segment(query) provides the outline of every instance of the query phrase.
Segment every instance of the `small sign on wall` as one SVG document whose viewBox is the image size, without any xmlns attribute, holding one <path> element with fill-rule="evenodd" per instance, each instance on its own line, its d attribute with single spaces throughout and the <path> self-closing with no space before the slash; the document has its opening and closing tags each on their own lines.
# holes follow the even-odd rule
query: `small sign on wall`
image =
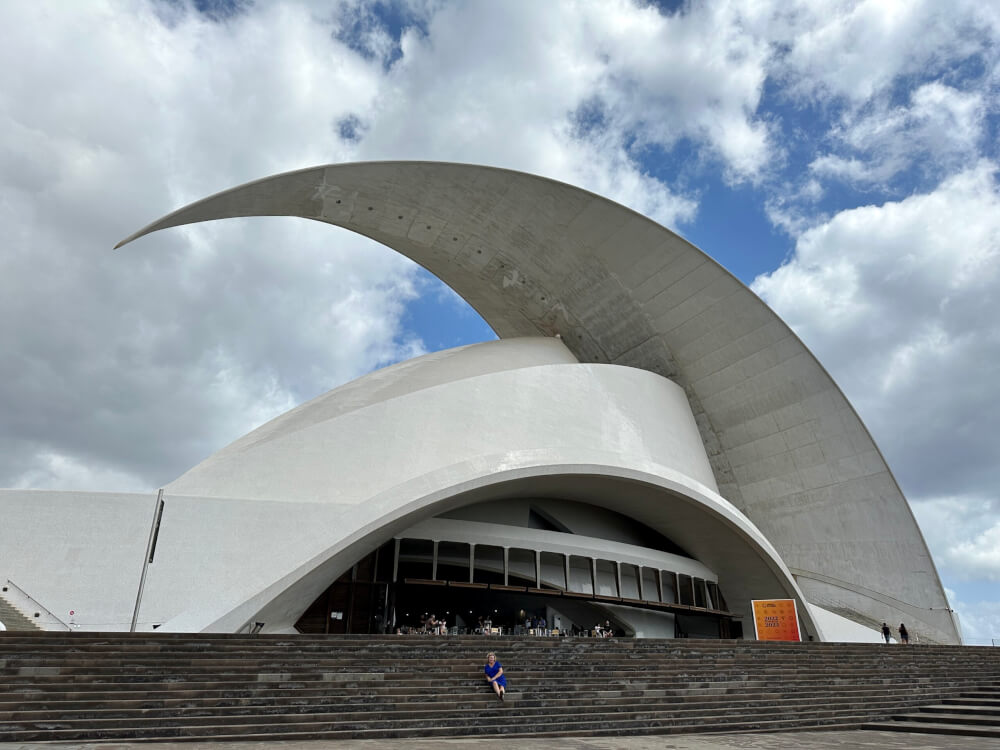
<svg viewBox="0 0 1000 750">
<path fill-rule="evenodd" d="M 764 641 L 797 641 L 801 640 L 795 599 L 778 599 L 776 600 L 752 600 L 753 615 L 756 639 Z"/>
</svg>

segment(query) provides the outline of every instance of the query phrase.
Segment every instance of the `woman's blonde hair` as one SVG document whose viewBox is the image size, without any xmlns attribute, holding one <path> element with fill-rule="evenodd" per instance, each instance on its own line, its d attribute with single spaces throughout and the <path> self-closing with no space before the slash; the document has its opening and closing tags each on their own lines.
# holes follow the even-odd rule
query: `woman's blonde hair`
<svg viewBox="0 0 1000 750">
<path fill-rule="evenodd" d="M 495 652 L 489 652 L 487 655 L 487 661 L 491 656 L 495 658 L 496 660 L 496 656 Z"/>
</svg>

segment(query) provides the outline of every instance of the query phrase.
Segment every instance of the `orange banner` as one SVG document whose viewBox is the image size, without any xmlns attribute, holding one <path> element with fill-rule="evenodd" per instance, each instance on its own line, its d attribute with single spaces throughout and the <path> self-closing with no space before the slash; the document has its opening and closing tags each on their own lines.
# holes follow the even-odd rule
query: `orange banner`
<svg viewBox="0 0 1000 750">
<path fill-rule="evenodd" d="M 789 599 L 777 600 L 752 600 L 756 640 L 773 641 L 801 641 L 795 600 Z"/>
</svg>

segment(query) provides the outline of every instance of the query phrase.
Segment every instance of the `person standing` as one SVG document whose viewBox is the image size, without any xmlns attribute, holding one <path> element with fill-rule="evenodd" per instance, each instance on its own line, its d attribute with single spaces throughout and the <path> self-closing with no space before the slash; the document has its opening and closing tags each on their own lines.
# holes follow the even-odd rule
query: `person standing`
<svg viewBox="0 0 1000 750">
<path fill-rule="evenodd" d="M 503 702 L 506 686 L 506 681 L 502 666 L 497 660 L 494 651 L 487 654 L 487 662 L 484 668 L 487 682 L 490 683 L 499 700 Z"/>
<path fill-rule="evenodd" d="M 904 623 L 899 624 L 899 633 L 900 639 L 903 644 L 908 644 L 909 640 L 908 632 Z"/>
<path fill-rule="evenodd" d="M 883 623 L 881 629 L 882 634 L 887 645 L 890 642 L 891 632 L 890 628 L 885 621 Z"/>
</svg>

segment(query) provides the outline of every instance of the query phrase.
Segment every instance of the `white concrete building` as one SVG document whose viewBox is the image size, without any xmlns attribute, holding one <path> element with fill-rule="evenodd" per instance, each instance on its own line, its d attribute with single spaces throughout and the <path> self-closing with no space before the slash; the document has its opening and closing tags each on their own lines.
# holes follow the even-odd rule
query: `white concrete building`
<svg viewBox="0 0 1000 750">
<path fill-rule="evenodd" d="M 169 215 L 127 239 L 181 224 L 238 216 L 287 215 L 316 219 L 364 234 L 412 258 L 462 295 L 496 331 L 501 340 L 428 355 L 378 371 L 299 406 L 229 445 L 165 487 L 159 496 L 0 490 L 0 575 L 52 612 L 76 611 L 74 626 L 95 630 L 145 630 L 236 632 L 260 623 L 265 631 L 373 632 L 416 623 L 430 610 L 458 627 L 475 627 L 481 617 L 510 628 L 531 615 L 578 630 L 606 620 L 630 635 L 752 636 L 750 599 L 795 598 L 806 636 L 822 639 L 876 638 L 879 623 L 904 621 L 920 640 L 954 643 L 960 638 L 935 568 L 905 499 L 865 427 L 828 374 L 784 323 L 740 282 L 691 244 L 648 219 L 597 195 L 535 176 L 480 166 L 397 162 L 326 166 L 272 177 L 218 194 Z"/>
</svg>

